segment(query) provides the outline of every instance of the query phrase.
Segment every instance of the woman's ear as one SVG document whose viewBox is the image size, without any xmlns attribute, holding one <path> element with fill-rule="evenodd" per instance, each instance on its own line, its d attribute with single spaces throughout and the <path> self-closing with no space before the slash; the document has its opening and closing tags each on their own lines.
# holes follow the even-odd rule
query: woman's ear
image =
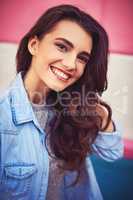
<svg viewBox="0 0 133 200">
<path fill-rule="evenodd" d="M 37 50 L 38 48 L 38 44 L 39 40 L 38 40 L 37 36 L 33 36 L 35 37 L 30 38 L 28 42 L 28 49 L 31 55 L 36 55 Z"/>
</svg>

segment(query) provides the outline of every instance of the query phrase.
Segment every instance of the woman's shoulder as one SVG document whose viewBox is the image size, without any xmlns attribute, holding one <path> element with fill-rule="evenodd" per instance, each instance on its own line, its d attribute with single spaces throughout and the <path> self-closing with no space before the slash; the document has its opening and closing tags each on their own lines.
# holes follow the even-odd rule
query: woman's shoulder
<svg viewBox="0 0 133 200">
<path fill-rule="evenodd" d="M 11 108 L 11 104 L 12 94 L 15 88 L 16 86 L 17 88 L 16 78 L 15 76 L 15 79 L 12 80 L 9 85 L 5 90 L 0 91 L 0 117 L 3 111 L 4 112 L 5 112 L 10 110 Z"/>
<path fill-rule="evenodd" d="M 10 87 L 8 87 L 8 88 L 3 91 L 4 90 L 0 91 L 0 106 L 1 106 L 8 100 L 10 93 Z"/>
<path fill-rule="evenodd" d="M 10 104 L 11 90 L 11 84 L 5 89 L 0 91 L 0 109 L 1 109 L 8 105 L 9 104 Z"/>
<path fill-rule="evenodd" d="M 0 97 L 0 131 L 2 128 L 3 130 L 5 126 L 6 127 L 8 128 L 8 124 L 10 124 L 10 122 L 12 119 L 11 111 L 10 98 L 10 88 L 8 88 Z"/>
</svg>

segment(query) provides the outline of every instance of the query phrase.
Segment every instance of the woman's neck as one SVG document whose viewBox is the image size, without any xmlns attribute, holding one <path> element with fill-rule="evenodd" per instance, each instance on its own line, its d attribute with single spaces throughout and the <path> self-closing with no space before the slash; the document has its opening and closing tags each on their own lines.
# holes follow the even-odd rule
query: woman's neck
<svg viewBox="0 0 133 200">
<path fill-rule="evenodd" d="M 30 101 L 36 104 L 44 104 L 42 103 L 46 102 L 46 98 L 49 92 L 49 90 L 44 83 L 40 80 L 39 79 L 35 73 L 31 70 L 29 70 L 24 77 L 24 85 Z"/>
</svg>

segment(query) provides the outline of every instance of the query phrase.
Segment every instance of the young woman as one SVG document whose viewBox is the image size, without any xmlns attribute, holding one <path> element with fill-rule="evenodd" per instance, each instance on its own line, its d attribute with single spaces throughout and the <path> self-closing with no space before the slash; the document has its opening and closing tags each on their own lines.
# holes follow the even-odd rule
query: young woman
<svg viewBox="0 0 133 200">
<path fill-rule="evenodd" d="M 1 200 L 13 200 L 17 199 L 26 200 L 42 200 L 46 199 L 63 200 L 89 200 L 99 200 L 103 199 L 94 173 L 90 158 L 91 154 L 95 153 L 105 160 L 112 161 L 119 158 L 123 155 L 123 145 L 119 130 L 112 118 L 112 114 L 110 106 L 101 99 L 102 92 L 107 89 L 107 66 L 108 44 L 108 38 L 106 33 L 99 23 L 86 13 L 71 5 L 61 5 L 49 9 L 43 14 L 29 32 L 25 35 L 21 41 L 18 49 L 16 58 L 17 62 L 17 76 L 9 88 L 0 100 L 0 194 Z"/>
</svg>

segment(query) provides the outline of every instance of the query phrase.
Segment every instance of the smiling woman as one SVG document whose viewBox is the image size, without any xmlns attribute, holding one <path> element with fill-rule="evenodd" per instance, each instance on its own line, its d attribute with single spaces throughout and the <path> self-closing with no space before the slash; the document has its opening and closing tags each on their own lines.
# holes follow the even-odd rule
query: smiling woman
<svg viewBox="0 0 133 200">
<path fill-rule="evenodd" d="M 69 86 L 79 79 L 82 75 L 84 71 L 86 65 L 89 60 L 89 56 L 91 52 L 92 46 L 92 38 L 90 34 L 85 31 L 82 27 L 75 22 L 68 20 L 61 20 L 56 24 L 52 30 L 48 33 L 40 40 L 36 36 L 32 37 L 28 43 L 28 49 L 32 56 L 32 61 L 29 68 L 24 80 L 25 86 L 28 90 L 37 91 L 41 93 L 42 95 L 46 97 L 46 91 L 52 90 L 57 91 L 61 91 Z M 43 91 L 42 88 L 46 88 Z M 69 31 L 67 30 L 69 26 Z"/>
<path fill-rule="evenodd" d="M 122 157 L 123 153 L 123 143 L 117 126 L 112 118 L 112 111 L 109 105 L 102 100 L 101 95 L 107 88 L 107 72 L 108 40 L 107 34 L 101 25 L 88 14 L 78 8 L 71 5 L 62 5 L 48 9 L 40 18 L 36 23 L 22 39 L 19 45 L 16 57 L 17 65 L 17 74 L 15 79 L 5 94 L 0 100 L 0 155 L 0 184 L 0 195 L 2 200 L 17 199 L 37 200 L 46 199 L 48 200 L 53 199 L 65 200 L 70 199 L 82 200 L 80 199 L 103 200 L 102 195 L 96 179 L 90 157 L 94 153 L 108 161 L 112 161 Z"/>
</svg>

